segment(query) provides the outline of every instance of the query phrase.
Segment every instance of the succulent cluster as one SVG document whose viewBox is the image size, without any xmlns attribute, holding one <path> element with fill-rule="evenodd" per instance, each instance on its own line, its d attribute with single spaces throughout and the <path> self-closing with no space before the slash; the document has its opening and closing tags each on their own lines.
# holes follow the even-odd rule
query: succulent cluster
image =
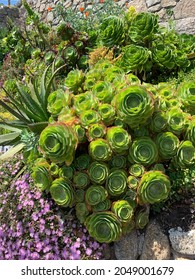
<svg viewBox="0 0 195 280">
<path fill-rule="evenodd" d="M 98 63 L 85 74 L 80 70 L 72 70 L 65 81 L 65 88 L 64 92 L 60 89 L 50 94 L 48 101 L 48 107 L 51 114 L 50 123 L 40 134 L 39 143 L 39 149 L 40 155 L 34 165 L 32 175 L 35 185 L 41 190 L 49 193 L 58 206 L 64 207 L 75 208 L 77 218 L 85 225 L 89 232 L 97 241 L 109 243 L 120 239 L 120 237 L 135 228 L 142 228 L 147 224 L 149 215 L 149 205 L 166 200 L 169 196 L 171 185 L 169 178 L 165 173 L 165 167 L 171 163 L 177 168 L 187 168 L 195 164 L 194 117 L 190 113 L 194 110 L 193 97 L 193 84 L 183 84 L 178 92 L 168 84 L 160 84 L 156 86 L 146 83 L 142 85 L 137 77 L 131 74 L 125 74 L 121 69 L 110 62 L 104 60 Z M 192 92 L 191 100 L 189 93 L 184 99 L 185 91 Z M 189 107 L 185 106 L 188 101 Z"/>
</svg>

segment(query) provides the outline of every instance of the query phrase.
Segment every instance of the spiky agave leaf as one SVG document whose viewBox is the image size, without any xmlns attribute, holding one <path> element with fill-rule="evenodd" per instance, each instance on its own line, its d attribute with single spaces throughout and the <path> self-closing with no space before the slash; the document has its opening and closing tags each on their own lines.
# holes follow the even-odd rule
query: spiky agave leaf
<svg viewBox="0 0 195 280">
<path fill-rule="evenodd" d="M 111 16 L 105 17 L 102 22 L 100 26 L 98 40 L 100 40 L 104 46 L 110 47 L 114 47 L 116 45 L 121 45 L 124 40 L 125 36 L 124 31 L 124 23 L 122 19 L 116 16 L 112 15 Z"/>
<path fill-rule="evenodd" d="M 103 81 L 99 81 L 94 85 L 92 89 L 92 94 L 100 101 L 98 102 L 107 103 L 111 103 L 112 100 L 114 95 L 114 91 L 112 86 L 111 83 Z"/>
<path fill-rule="evenodd" d="M 108 126 L 113 124 L 115 117 L 115 110 L 113 106 L 109 104 L 100 104 L 98 108 L 98 112 L 101 118 L 101 119 L 104 123 L 104 124 Z"/>
<path fill-rule="evenodd" d="M 148 49 L 144 47 L 131 44 L 124 47 L 123 50 L 121 58 L 117 61 L 117 65 L 121 67 L 127 73 L 131 71 L 135 71 L 136 70 L 141 71 L 146 67 L 148 59 L 149 59 L 150 55 L 150 53 Z"/>
<path fill-rule="evenodd" d="M 109 175 L 106 181 L 106 188 L 110 196 L 115 197 L 122 195 L 126 190 L 127 188 L 127 175 L 125 171 L 126 170 L 113 170 Z"/>
<path fill-rule="evenodd" d="M 107 198 L 108 194 L 106 190 L 103 186 L 99 185 L 91 185 L 86 191 L 85 195 L 85 199 L 86 203 L 92 206 L 96 205 L 103 201 Z"/>
<path fill-rule="evenodd" d="M 89 232 L 90 235 L 99 242 L 102 243 L 108 243 L 113 242 L 119 240 L 122 234 L 122 225 L 121 223 L 115 214 L 110 211 L 104 211 L 100 212 L 96 212 L 92 214 L 86 219 L 85 223 L 86 227 Z"/>
<path fill-rule="evenodd" d="M 167 129 L 171 132 L 177 135 L 180 135 L 184 130 L 185 132 L 186 126 L 186 122 L 187 122 L 186 118 L 186 114 L 181 110 L 177 108 L 173 108 L 168 111 L 167 112 Z"/>
<path fill-rule="evenodd" d="M 158 148 L 159 154 L 163 159 L 167 160 L 172 158 L 177 152 L 180 142 L 179 138 L 171 132 L 164 132 L 159 134 L 158 134 L 156 138 L 156 143 Z"/>
<path fill-rule="evenodd" d="M 125 200 L 118 200 L 113 202 L 111 207 L 111 211 L 116 214 L 120 221 L 124 223 L 130 222 L 131 218 L 132 219 L 134 212 L 134 210 L 129 203 Z"/>
<path fill-rule="evenodd" d="M 107 198 L 106 199 L 97 204 L 92 207 L 93 212 L 97 212 L 106 211 L 110 209 L 111 205 L 111 200 Z"/>
<path fill-rule="evenodd" d="M 130 189 L 136 190 L 139 184 L 139 179 L 132 175 L 131 175 L 129 176 L 128 176 L 127 180 L 127 184 Z"/>
<path fill-rule="evenodd" d="M 154 141 L 149 137 L 143 137 L 134 140 L 129 150 L 128 160 L 133 164 L 135 163 L 140 164 L 145 166 L 149 166 L 157 161 L 158 157 L 158 150 L 156 145 Z"/>
<path fill-rule="evenodd" d="M 72 207 L 74 203 L 74 190 L 69 180 L 64 178 L 56 178 L 52 183 L 52 184 L 50 188 L 50 193 L 56 204 L 61 206 L 64 207 Z"/>
<path fill-rule="evenodd" d="M 102 138 L 94 140 L 93 141 L 89 143 L 89 148 L 88 146 L 89 151 L 89 155 L 95 160 L 100 161 L 109 161 L 111 159 L 112 155 L 112 151 L 108 143 L 105 139 L 100 139 Z"/>
<path fill-rule="evenodd" d="M 171 185 L 169 180 L 167 176 L 160 171 L 148 171 L 142 176 L 138 189 L 138 195 L 141 203 L 144 203 L 149 204 L 147 203 L 153 204 L 164 200 L 167 199 L 170 191 Z"/>
<path fill-rule="evenodd" d="M 83 127 L 88 128 L 90 125 L 95 124 L 99 122 L 100 122 L 100 117 L 97 111 L 90 109 L 92 110 L 87 110 L 82 112 L 80 115 L 80 120 Z"/>
<path fill-rule="evenodd" d="M 135 128 L 141 126 L 139 125 L 145 124 L 148 119 L 152 116 L 154 109 L 154 100 L 152 94 L 149 92 L 144 88 L 140 86 L 132 85 L 134 86 L 130 86 L 116 95 L 115 104 L 118 117 L 125 123 L 127 123 L 131 128 Z"/>
<path fill-rule="evenodd" d="M 106 126 L 103 124 L 101 123 L 98 123 L 90 125 L 88 129 L 86 134 L 89 142 L 98 138 L 103 138 L 106 133 Z"/>
<path fill-rule="evenodd" d="M 87 188 L 88 184 L 89 186 L 90 181 L 89 177 L 87 173 L 83 171 L 78 171 L 80 172 L 76 172 L 74 173 L 73 182 L 76 188 L 79 188 L 83 189 Z"/>
<path fill-rule="evenodd" d="M 34 166 L 33 166 L 31 175 L 33 179 L 35 185 L 38 189 L 42 191 L 49 190 L 50 187 L 52 183 L 52 178 L 50 170 L 50 166 L 48 162 L 43 158 L 39 159 L 37 159 Z"/>
<path fill-rule="evenodd" d="M 109 169 L 107 165 L 103 162 L 98 162 L 94 161 L 89 165 L 88 170 L 89 177 L 92 182 L 98 184 L 103 184 L 106 180 L 109 173 Z"/>
<path fill-rule="evenodd" d="M 133 176 L 137 177 L 141 177 L 144 173 L 145 171 L 145 167 L 143 165 L 139 164 L 135 164 L 131 165 L 129 169 L 129 173 Z"/>
<path fill-rule="evenodd" d="M 56 163 L 61 163 L 65 161 L 66 165 L 70 165 L 72 162 L 74 158 L 74 154 L 77 146 L 77 140 L 78 142 L 76 135 L 74 131 L 70 126 L 62 124 L 56 123 L 57 124 L 52 124 L 46 127 L 41 133 L 39 141 L 39 145 L 42 153 L 47 157 L 53 162 Z"/>
<path fill-rule="evenodd" d="M 135 225 L 137 229 L 142 229 L 148 224 L 149 220 L 149 208 L 143 208 L 139 210 L 138 211 L 135 216 Z"/>
<path fill-rule="evenodd" d="M 81 223 L 84 223 L 86 219 L 89 214 L 89 211 L 86 204 L 83 202 L 79 202 L 81 203 L 77 203 L 75 207 L 76 213 L 76 215 L 78 219 Z"/>
<path fill-rule="evenodd" d="M 194 165 L 195 163 L 195 148 L 192 142 L 188 140 L 182 142 L 181 143 L 177 151 L 176 157 L 174 159 L 174 163 L 176 167 L 185 168 L 187 168 Z"/>
<path fill-rule="evenodd" d="M 119 169 L 126 168 L 127 161 L 126 156 L 122 155 L 115 155 L 117 156 L 113 156 L 110 162 L 110 164 L 109 162 L 111 168 L 117 168 Z"/>
<path fill-rule="evenodd" d="M 77 94 L 79 93 L 79 89 L 82 87 L 85 77 L 83 72 L 81 71 L 83 70 L 73 69 L 75 70 L 71 70 L 68 74 L 65 81 L 65 86 L 71 91 L 75 94 Z"/>
<path fill-rule="evenodd" d="M 124 154 L 129 148 L 131 141 L 131 137 L 128 132 L 124 129 L 120 127 L 114 126 L 107 129 L 106 138 L 109 144 L 114 152 L 120 154 Z"/>
<path fill-rule="evenodd" d="M 141 43 L 152 36 L 158 29 L 158 18 L 155 14 L 147 12 L 140 12 L 142 13 L 137 13 L 132 19 L 130 22 L 129 31 L 128 29 L 128 34 L 131 40 L 136 43 Z"/>
</svg>

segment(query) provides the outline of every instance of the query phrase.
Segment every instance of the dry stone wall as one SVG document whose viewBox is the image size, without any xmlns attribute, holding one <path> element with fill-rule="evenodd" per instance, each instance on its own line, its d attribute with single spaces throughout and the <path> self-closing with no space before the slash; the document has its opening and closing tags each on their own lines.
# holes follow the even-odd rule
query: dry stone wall
<svg viewBox="0 0 195 280">
<path fill-rule="evenodd" d="M 147 11 L 152 12 L 158 14 L 162 23 L 166 24 L 168 18 L 167 15 L 167 11 L 172 11 L 176 29 L 180 33 L 184 33 L 195 34 L 195 0 L 119 0 L 114 2 L 118 2 L 121 6 L 129 5 L 127 6 L 134 6 L 139 12 L 143 11 Z M 48 8 L 53 7 L 61 0 L 29 0 L 29 2 L 35 10 L 41 14 L 43 19 L 48 22 L 53 22 L 54 20 L 52 11 L 48 11 Z M 64 8 L 72 7 L 76 9 L 80 7 L 86 7 L 94 2 L 101 2 L 98 0 L 85 1 L 75 0 L 68 0 L 64 2 Z"/>
<path fill-rule="evenodd" d="M 19 14 L 19 9 L 17 7 L 11 6 L 12 7 L 5 6 L 1 5 L 3 6 L 0 6 L 0 27 L 5 27 L 6 25 L 7 17 L 11 18 L 13 21 L 17 23 L 18 22 L 20 17 Z"/>
</svg>

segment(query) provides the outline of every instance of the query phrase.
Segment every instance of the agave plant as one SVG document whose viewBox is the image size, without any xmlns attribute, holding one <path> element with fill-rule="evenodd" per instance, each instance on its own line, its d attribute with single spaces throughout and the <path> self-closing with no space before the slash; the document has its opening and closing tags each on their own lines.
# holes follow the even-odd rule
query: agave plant
<svg viewBox="0 0 195 280">
<path fill-rule="evenodd" d="M 91 163 L 88 168 L 89 177 L 92 182 L 98 184 L 103 184 L 106 180 L 109 173 L 109 169 L 107 165 L 108 164 L 106 164 L 102 162 L 97 162 L 95 161 Z"/>
<path fill-rule="evenodd" d="M 131 137 L 126 130 L 120 127 L 116 127 L 114 126 L 107 129 L 106 138 L 109 144 L 114 152 L 120 154 L 124 154 L 129 148 L 131 141 Z"/>
<path fill-rule="evenodd" d="M 103 186 L 97 185 L 93 185 L 89 187 L 86 191 L 85 195 L 85 199 L 86 203 L 90 205 L 91 206 L 97 205 L 98 204 L 103 201 L 107 198 L 108 194 L 106 190 Z"/>
<path fill-rule="evenodd" d="M 121 44 L 124 40 L 125 37 L 124 32 L 124 23 L 122 19 L 116 16 L 111 16 L 113 15 L 109 16 L 104 19 L 103 20 L 100 26 L 98 40 L 100 40 L 104 46 L 110 47 L 114 47 L 116 45 L 121 45 Z"/>
<path fill-rule="evenodd" d="M 123 170 L 115 170 L 111 172 L 107 178 L 106 183 L 106 188 L 108 192 L 111 197 L 117 197 L 125 193 L 125 192 L 127 188 L 127 175 L 125 171 L 125 170 L 121 169 Z"/>
<path fill-rule="evenodd" d="M 82 171 L 78 171 L 80 172 L 76 172 L 74 173 L 73 182 L 76 188 L 80 188 L 84 189 L 88 187 L 86 186 L 88 186 L 90 182 L 89 177 L 87 173 Z"/>
<path fill-rule="evenodd" d="M 142 44 L 156 33 L 158 29 L 158 18 L 155 14 L 147 12 L 148 13 L 143 12 L 142 13 L 138 13 L 134 16 L 130 22 L 129 30 L 128 31 L 128 35 L 133 42 Z"/>
<path fill-rule="evenodd" d="M 89 154 L 94 160 L 101 161 L 109 161 L 111 159 L 112 155 L 112 151 L 108 143 L 105 139 L 100 138 L 95 140 L 94 140 L 89 143 Z"/>
<path fill-rule="evenodd" d="M 120 200 L 113 202 L 113 203 L 111 207 L 111 211 L 116 214 L 116 215 L 119 219 L 121 222 L 125 223 L 129 222 L 132 218 L 134 213 L 134 210 L 129 203 L 125 200 Z"/>
<path fill-rule="evenodd" d="M 71 127 L 67 125 L 61 124 L 55 123 L 57 124 L 52 124 L 48 126 L 41 132 L 39 141 L 39 145 L 42 153 L 47 157 L 53 162 L 56 163 L 61 163 L 65 161 L 66 165 L 70 165 L 72 162 L 74 158 L 74 154 L 77 146 L 77 138 L 72 127 Z"/>
<path fill-rule="evenodd" d="M 64 178 L 58 178 L 53 181 L 51 186 L 50 188 L 50 192 L 51 196 L 57 204 L 63 207 L 72 207 L 74 203 L 74 190 L 69 180 Z"/>
<path fill-rule="evenodd" d="M 171 159 L 177 152 L 180 142 L 177 136 L 175 135 L 171 132 L 165 132 L 157 135 L 156 139 L 156 143 L 158 147 L 159 154 L 162 158 L 166 160 L 167 159 Z"/>
<path fill-rule="evenodd" d="M 177 151 L 176 157 L 174 158 L 174 162 L 176 167 L 185 168 L 187 168 L 194 165 L 195 163 L 195 148 L 192 143 L 191 141 L 187 140 L 182 142 L 181 143 Z"/>
<path fill-rule="evenodd" d="M 144 88 L 140 86 L 138 86 L 132 85 L 134 86 L 130 86 L 124 90 L 123 90 L 118 94 L 116 96 L 115 104 L 118 117 L 124 122 L 128 124 L 131 128 L 135 128 L 141 126 L 139 125 L 145 124 L 148 119 L 152 116 L 154 109 L 154 101 L 152 95 Z"/>
<path fill-rule="evenodd" d="M 133 163 L 140 164 L 145 166 L 149 166 L 154 163 L 158 160 L 158 151 L 157 147 L 155 143 L 151 138 L 147 137 L 143 137 L 134 140 L 129 150 L 128 161 L 129 159 L 130 163 L 135 164 Z"/>
<path fill-rule="evenodd" d="M 38 158 L 40 159 L 36 160 L 35 165 L 33 166 L 31 175 L 34 181 L 35 186 L 40 190 L 43 191 L 47 190 L 48 191 L 51 185 L 53 180 L 52 179 L 50 168 L 50 166 L 48 162 L 45 159 L 41 158 L 42 159 Z"/>
<path fill-rule="evenodd" d="M 115 214 L 110 211 L 104 211 L 100 212 L 97 212 L 93 213 L 89 216 L 87 218 L 85 222 L 86 227 L 90 235 L 99 242 L 106 243 L 114 242 L 115 241 L 119 240 L 122 234 L 122 225 L 121 223 Z"/>
<path fill-rule="evenodd" d="M 148 49 L 144 47 L 131 44 L 124 47 L 123 50 L 121 58 L 117 61 L 117 65 L 119 66 L 127 73 L 131 71 L 138 71 L 140 72 L 142 71 L 147 67 L 145 66 L 149 67 L 150 65 L 148 62 L 148 61 L 150 57 L 150 53 Z"/>
<path fill-rule="evenodd" d="M 140 203 L 151 204 L 162 201 L 168 198 L 169 193 L 171 184 L 167 176 L 161 172 L 159 171 L 148 171 L 142 176 L 138 189 L 138 194 L 140 201 Z"/>
</svg>

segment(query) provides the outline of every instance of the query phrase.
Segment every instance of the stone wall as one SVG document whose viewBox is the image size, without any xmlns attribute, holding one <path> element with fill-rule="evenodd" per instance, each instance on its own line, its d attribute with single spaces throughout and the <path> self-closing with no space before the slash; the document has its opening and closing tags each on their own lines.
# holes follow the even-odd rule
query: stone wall
<svg viewBox="0 0 195 280">
<path fill-rule="evenodd" d="M 128 6 L 134 6 L 139 12 L 144 11 L 148 11 L 156 13 L 159 15 L 161 21 L 166 24 L 167 20 L 167 11 L 168 9 L 172 11 L 175 22 L 176 30 L 181 33 L 186 33 L 195 34 L 195 1 L 189 0 L 121 0 L 115 1 L 124 7 L 127 3 Z M 48 11 L 48 8 L 53 7 L 61 0 L 29 0 L 33 8 L 42 15 L 42 18 L 48 22 L 53 22 L 53 15 L 52 11 Z M 98 0 L 85 1 L 75 0 L 65 0 L 64 3 L 65 8 L 71 7 L 71 6 L 75 8 L 84 7 L 86 8 L 87 6 L 92 4 L 92 2 L 101 2 Z"/>
<path fill-rule="evenodd" d="M 18 22 L 19 20 L 19 9 L 17 7 L 11 6 L 10 7 L 6 6 L 0 6 L 0 27 L 5 27 L 6 25 L 7 17 L 11 18 L 14 22 Z"/>
</svg>

